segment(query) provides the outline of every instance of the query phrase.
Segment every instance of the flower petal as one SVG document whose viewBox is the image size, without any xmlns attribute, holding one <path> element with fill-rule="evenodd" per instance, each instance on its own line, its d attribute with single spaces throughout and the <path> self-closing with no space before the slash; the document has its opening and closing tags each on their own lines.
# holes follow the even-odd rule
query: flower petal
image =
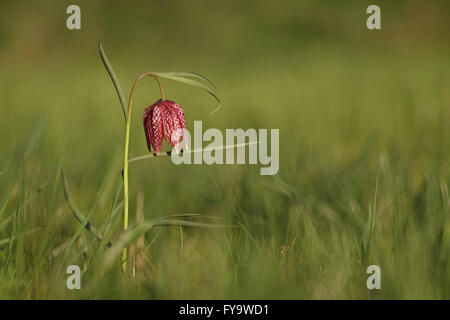
<svg viewBox="0 0 450 320">
<path fill-rule="evenodd" d="M 171 109 L 169 104 L 168 103 L 164 103 L 162 107 L 162 112 L 163 132 L 164 137 L 173 147 L 172 139 L 171 141 L 171 137 L 173 130 L 174 125 L 173 123 L 173 119 L 170 110 Z"/>
<path fill-rule="evenodd" d="M 148 150 L 150 153 L 153 140 L 152 120 L 152 115 L 155 105 L 151 105 L 145 109 L 143 121 L 146 138 L 146 139 Z"/>
<path fill-rule="evenodd" d="M 176 108 L 173 105 L 171 108 L 171 116 L 173 120 L 173 131 L 171 136 L 172 142 L 176 145 L 177 145 L 181 142 L 183 135 L 183 129 L 184 129 L 183 125 L 183 121 L 180 121 L 180 119 L 178 116 Z"/>
<path fill-rule="evenodd" d="M 186 124 L 183 110 L 182 110 L 181 106 L 175 103 L 174 104 L 172 107 L 172 111 L 175 115 L 179 124 L 180 128 L 183 129 L 183 135 L 185 150 L 188 150 L 188 143 L 186 130 Z M 181 137 L 180 136 L 180 141 L 177 142 L 179 142 L 181 141 Z"/>
<path fill-rule="evenodd" d="M 159 153 L 161 149 L 163 136 L 163 112 L 162 108 L 158 105 L 156 105 L 153 111 L 152 116 L 152 129 L 153 137 L 152 144 L 156 154 L 160 154 Z"/>
</svg>

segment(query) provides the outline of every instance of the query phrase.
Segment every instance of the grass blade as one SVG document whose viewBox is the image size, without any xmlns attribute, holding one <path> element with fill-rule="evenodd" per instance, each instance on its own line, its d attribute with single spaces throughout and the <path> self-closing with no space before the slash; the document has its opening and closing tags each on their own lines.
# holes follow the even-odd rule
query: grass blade
<svg viewBox="0 0 450 320">
<path fill-rule="evenodd" d="M 168 219 L 187 218 L 192 218 L 194 217 L 206 219 L 220 219 L 220 217 L 213 216 L 209 216 L 205 214 L 197 213 L 184 213 L 182 214 L 178 214 L 166 216 L 154 219 Z"/>
<path fill-rule="evenodd" d="M 8 244 L 16 239 L 16 236 L 11 236 L 11 237 L 4 239 L 0 240 L 0 246 L 2 246 Z M 25 235 L 29 235 L 34 233 L 42 229 L 42 227 L 37 227 L 25 233 Z"/>
</svg>

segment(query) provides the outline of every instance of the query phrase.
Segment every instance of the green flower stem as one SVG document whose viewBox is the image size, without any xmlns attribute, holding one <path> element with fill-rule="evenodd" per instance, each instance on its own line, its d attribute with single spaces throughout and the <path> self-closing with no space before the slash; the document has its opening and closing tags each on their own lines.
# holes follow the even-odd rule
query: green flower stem
<svg viewBox="0 0 450 320">
<path fill-rule="evenodd" d="M 164 100 L 163 89 L 159 78 L 155 74 L 150 72 L 146 72 L 139 76 L 135 81 L 131 91 L 128 106 L 126 121 L 125 141 L 124 152 L 123 172 L 124 188 L 124 225 L 123 223 L 124 230 L 128 230 L 128 210 L 129 206 L 128 183 L 128 165 L 129 145 L 131 118 L 132 105 L 135 92 L 137 86 L 140 81 L 146 76 L 152 77 L 157 80 L 160 90 L 161 95 L 161 99 Z M 122 255 L 121 262 L 123 271 L 126 271 L 127 247 L 125 246 L 122 251 Z"/>
</svg>

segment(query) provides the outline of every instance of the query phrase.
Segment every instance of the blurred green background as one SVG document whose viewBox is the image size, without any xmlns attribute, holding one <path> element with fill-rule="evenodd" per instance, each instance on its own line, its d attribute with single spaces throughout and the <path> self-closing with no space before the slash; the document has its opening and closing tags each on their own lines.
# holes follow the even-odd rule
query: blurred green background
<svg viewBox="0 0 450 320">
<path fill-rule="evenodd" d="M 82 30 L 66 29 L 66 8 L 74 1 L 0 2 L 0 298 L 13 299 L 77 298 L 202 299 L 258 298 L 285 299 L 450 299 L 449 139 L 450 101 L 449 1 L 199 1 L 80 1 Z M 64 197 L 59 171 L 63 163 L 74 201 L 98 229 L 107 221 L 120 177 L 124 134 L 123 116 L 114 88 L 98 55 L 97 43 L 100 39 L 127 96 L 135 78 L 144 71 L 183 70 L 199 72 L 215 82 L 224 106 L 212 116 L 207 115 L 216 107 L 213 99 L 200 90 L 163 79 L 166 96 L 184 107 L 188 129 L 192 129 L 194 120 L 203 120 L 203 128 L 280 128 L 280 170 L 276 176 L 261 176 L 257 165 L 176 166 L 166 158 L 146 160 L 130 165 L 130 222 L 135 225 L 139 211 L 148 219 L 187 211 L 220 217 L 219 223 L 239 225 L 228 229 L 180 228 L 156 228 L 145 235 L 145 240 L 132 244 L 129 276 L 121 273 L 118 265 L 104 271 L 98 254 L 100 243 L 76 222 Z M 132 117 L 131 156 L 147 153 L 141 118 L 145 107 L 159 99 L 158 88 L 148 79 L 138 88 Z M 72 263 L 83 267 L 82 291 L 66 290 L 66 267 Z M 381 8 L 382 29 L 371 31 L 366 28 L 366 7 L 377 3 Z M 372 264 L 381 266 L 381 290 L 366 289 L 366 267 Z M 120 212 L 110 232 L 114 242 L 122 225 Z"/>
</svg>

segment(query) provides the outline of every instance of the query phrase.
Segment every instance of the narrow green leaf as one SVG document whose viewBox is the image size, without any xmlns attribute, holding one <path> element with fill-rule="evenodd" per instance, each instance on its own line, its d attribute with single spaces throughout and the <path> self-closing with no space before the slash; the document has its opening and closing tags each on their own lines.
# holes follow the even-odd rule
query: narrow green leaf
<svg viewBox="0 0 450 320">
<path fill-rule="evenodd" d="M 115 209 L 111 214 L 106 223 L 103 229 L 103 239 L 98 250 L 98 252 L 102 252 L 105 248 L 106 247 L 111 247 L 111 243 L 110 240 L 112 236 L 112 231 L 116 225 L 117 223 L 117 218 L 123 207 L 123 201 L 118 204 L 118 205 Z"/>
<path fill-rule="evenodd" d="M 4 221 L 0 223 L 0 231 L 4 229 L 9 223 L 10 221 L 11 223 L 12 217 L 13 216 L 9 216 L 9 217 L 3 220 Z"/>
<path fill-rule="evenodd" d="M 121 105 L 122 107 L 123 112 L 125 120 L 126 122 L 127 116 L 127 105 L 125 97 L 122 90 L 118 79 L 103 49 L 102 43 L 100 40 L 98 44 L 100 56 L 105 67 L 113 83 Z"/>
<path fill-rule="evenodd" d="M 223 146 L 211 147 L 204 148 L 185 151 L 182 151 L 183 154 L 188 153 L 192 153 L 209 151 L 216 150 L 222 150 L 252 145 L 257 144 L 261 141 L 254 141 L 252 142 L 242 143 L 238 144 L 228 145 Z M 166 151 L 168 152 L 161 153 L 158 155 L 155 153 L 146 154 L 141 156 L 130 158 L 128 161 L 128 163 L 151 158 L 157 158 L 167 156 L 171 156 L 172 151 Z"/>
<path fill-rule="evenodd" d="M 161 76 L 163 75 L 180 77 L 200 79 L 204 81 L 214 88 L 216 88 L 216 85 L 215 87 L 214 83 L 204 76 L 198 73 L 187 71 L 161 71 L 154 74 L 158 74 Z"/>
<path fill-rule="evenodd" d="M 194 74 L 192 73 L 179 71 L 177 72 L 155 72 L 155 74 L 160 77 L 165 78 L 186 84 L 195 87 L 199 88 L 204 90 L 217 100 L 218 104 L 219 103 L 215 110 L 214 110 L 209 114 L 211 115 L 218 111 L 221 106 L 221 100 L 215 92 L 215 87 L 216 86 L 212 85 L 212 88 L 200 82 L 181 75 Z M 213 83 L 206 78 L 198 74 L 195 74 L 195 77 L 203 79 L 211 84 Z"/>
<path fill-rule="evenodd" d="M 219 217 L 213 216 L 209 216 L 205 214 L 197 213 L 185 213 L 181 214 L 178 214 L 166 216 L 154 219 L 174 219 L 181 218 L 194 217 L 208 219 L 220 219 Z"/>
<path fill-rule="evenodd" d="M 194 222 L 182 220 L 157 218 L 144 221 L 145 222 L 141 224 L 128 229 L 128 230 L 122 232 L 117 241 L 106 254 L 104 261 L 105 266 L 111 265 L 119 256 L 121 252 L 124 247 L 128 246 L 135 241 L 142 235 L 150 231 L 153 227 L 174 226 L 199 227 L 213 228 L 234 227 L 238 227 L 231 225 L 224 225 L 204 223 Z"/>
<path fill-rule="evenodd" d="M 70 208 L 73 214 L 78 221 L 82 224 L 83 224 L 84 228 L 90 232 L 94 237 L 100 241 L 102 241 L 103 237 L 102 236 L 92 225 L 76 206 L 73 201 L 70 192 L 65 175 L 63 168 L 61 166 L 61 175 L 62 181 L 65 197 Z M 110 247 L 113 245 L 110 243 L 108 243 L 108 247 Z"/>
<path fill-rule="evenodd" d="M 260 252 L 262 251 L 258 244 L 254 238 L 245 226 L 240 222 L 238 222 L 239 227 L 240 227 L 255 246 Z"/>
<path fill-rule="evenodd" d="M 0 240 L 0 246 L 2 246 L 8 244 L 12 241 L 16 239 L 16 236 L 13 236 L 8 238 Z M 29 235 L 38 231 L 41 229 L 42 229 L 42 227 L 38 227 L 33 229 L 28 232 L 25 233 L 25 235 Z"/>
<path fill-rule="evenodd" d="M 17 209 L 21 209 L 29 204 L 42 190 L 45 186 L 45 184 L 41 187 L 24 201 L 17 207 Z M 3 222 L 0 223 L 0 231 L 8 225 L 12 218 L 12 216 L 8 216 L 10 217 L 4 219 Z M 2 213 L 4 209 L 2 208 L 0 211 L 0 218 L 2 215 Z"/>
</svg>

